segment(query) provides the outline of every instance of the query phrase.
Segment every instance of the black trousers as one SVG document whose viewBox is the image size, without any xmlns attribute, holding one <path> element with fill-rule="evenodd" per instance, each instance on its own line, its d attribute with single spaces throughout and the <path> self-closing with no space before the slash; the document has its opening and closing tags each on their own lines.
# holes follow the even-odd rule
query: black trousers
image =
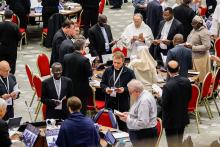
<svg viewBox="0 0 220 147">
<path fill-rule="evenodd" d="M 17 53 L 10 53 L 6 54 L 2 54 L 0 57 L 0 61 L 4 60 L 8 62 L 10 66 L 11 70 L 10 73 L 15 74 L 16 68 Z"/>
<path fill-rule="evenodd" d="M 9 118 L 13 118 L 14 116 L 14 110 L 13 105 L 8 105 L 7 107 L 7 111 L 4 117 L 3 116 L 3 120 L 7 121 Z"/>
<path fill-rule="evenodd" d="M 84 31 L 84 35 L 87 39 L 88 37 L 88 32 L 89 28 L 97 23 L 98 19 L 98 9 L 94 8 L 85 8 L 82 15 L 82 22 L 81 22 L 83 26 Z"/>
<path fill-rule="evenodd" d="M 156 143 L 157 135 L 158 137 L 157 133 L 157 129 L 155 126 L 154 128 L 150 128 L 138 130 L 129 130 L 129 136 L 132 143 L 134 147 L 154 147 Z"/>
<path fill-rule="evenodd" d="M 185 127 L 181 128 L 175 129 L 167 129 L 165 128 L 166 137 L 167 139 L 168 147 L 181 147 L 182 145 L 182 141 Z"/>
<path fill-rule="evenodd" d="M 47 28 L 48 26 L 48 19 L 54 14 L 59 12 L 59 11 L 58 7 L 43 7 L 42 12 L 42 18 L 43 24 L 43 28 Z"/>
<path fill-rule="evenodd" d="M 121 7 L 122 3 L 122 0 L 112 0 L 112 5 L 115 7 Z"/>
</svg>

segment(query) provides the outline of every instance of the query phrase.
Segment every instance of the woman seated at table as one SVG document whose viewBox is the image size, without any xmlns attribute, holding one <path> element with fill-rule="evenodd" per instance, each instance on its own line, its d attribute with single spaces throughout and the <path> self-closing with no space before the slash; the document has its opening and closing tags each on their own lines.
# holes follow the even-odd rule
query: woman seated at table
<svg viewBox="0 0 220 147">
<path fill-rule="evenodd" d="M 130 62 L 128 66 L 130 68 L 134 71 L 136 78 L 141 81 L 144 85 L 145 89 L 151 89 L 151 86 L 152 84 L 157 82 L 158 81 L 157 76 L 156 67 L 157 63 L 150 54 L 147 46 L 141 46 L 137 48 L 137 57 Z"/>
</svg>

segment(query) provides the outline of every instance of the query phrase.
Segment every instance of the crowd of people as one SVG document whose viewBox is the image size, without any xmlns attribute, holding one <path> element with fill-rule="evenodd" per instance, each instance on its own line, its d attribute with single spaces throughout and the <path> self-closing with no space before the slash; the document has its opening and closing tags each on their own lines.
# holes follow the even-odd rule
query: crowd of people
<svg viewBox="0 0 220 147">
<path fill-rule="evenodd" d="M 91 119 L 87 117 L 87 99 L 92 95 L 92 91 L 89 81 L 93 74 L 93 69 L 89 59 L 83 55 L 89 53 L 96 57 L 95 63 L 108 65 L 103 62 L 102 55 L 114 53 L 112 55 L 112 65 L 105 68 L 100 84 L 100 88 L 105 98 L 105 109 L 117 110 L 122 113 L 116 116 L 119 129 L 128 133 L 133 146 L 154 146 L 158 137 L 156 125 L 157 125 L 157 117 L 161 117 L 163 122 L 168 145 L 170 147 L 181 147 L 185 127 L 190 123 L 187 108 L 192 95 L 192 89 L 190 81 L 187 77 L 189 68 L 199 72 L 198 84 L 201 84 L 205 76 L 211 69 L 211 59 L 220 64 L 220 59 L 215 56 L 210 56 L 211 40 L 216 39 L 219 35 L 220 29 L 219 25 L 220 16 L 219 18 L 220 5 L 213 9 L 217 4 L 209 2 L 209 5 L 213 6 L 212 9 L 208 9 L 207 16 L 213 15 L 212 25 L 210 29 L 207 28 L 204 17 L 198 16 L 200 1 L 183 0 L 180 4 L 179 2 L 172 8 L 167 6 L 165 0 L 154 0 L 150 1 L 138 0 L 133 1 L 135 9 L 133 17 L 133 22 L 126 27 L 121 35 L 120 40 L 114 40 L 110 26 L 107 22 L 107 16 L 102 14 L 98 15 L 98 8 L 99 0 L 89 2 L 83 1 L 76 1 L 81 4 L 84 11 L 84 34 L 80 34 L 80 26 L 67 18 L 64 22 L 61 27 L 55 34 L 53 38 L 50 62 L 52 76 L 42 82 L 42 93 L 41 102 L 46 105 L 46 119 L 60 119 L 64 120 L 61 126 L 56 144 L 63 147 L 76 146 L 98 146 L 100 141 L 100 137 Z M 0 146 L 9 146 L 11 143 L 7 130 L 7 125 L 4 121 L 14 117 L 14 102 L 19 96 L 20 91 L 14 75 L 16 70 L 17 44 L 21 37 L 18 27 L 11 21 L 13 13 L 17 14 L 21 21 L 21 26 L 25 28 L 27 27 L 26 17 L 30 10 L 28 1 L 22 0 L 28 4 L 16 4 L 12 1 L 8 0 L 7 3 L 11 10 L 5 10 L 4 19 L 0 24 L 0 133 L 4 138 L 0 137 Z M 43 27 L 48 27 L 47 21 L 50 16 L 58 11 L 59 1 L 50 1 L 42 0 L 43 12 L 42 10 L 43 23 Z M 167 75 L 165 83 L 162 88 L 162 95 L 154 91 L 152 94 L 152 85 L 159 81 L 157 69 L 162 67 L 167 71 Z M 113 52 L 114 45 L 120 41 L 123 46 L 127 48 L 128 56 L 125 55 L 120 51 Z M 121 9 L 122 1 L 113 0 L 113 5 L 112 9 Z M 130 58 L 130 63 L 125 65 L 125 58 Z M 13 39 L 9 41 L 6 36 Z M 85 43 L 87 38 L 89 44 Z M 164 61 L 164 56 L 168 57 Z"/>
</svg>

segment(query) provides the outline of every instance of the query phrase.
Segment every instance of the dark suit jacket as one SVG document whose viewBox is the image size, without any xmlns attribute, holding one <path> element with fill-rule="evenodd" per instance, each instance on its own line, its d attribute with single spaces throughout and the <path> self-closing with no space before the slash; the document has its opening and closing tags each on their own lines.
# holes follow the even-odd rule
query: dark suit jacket
<svg viewBox="0 0 220 147">
<path fill-rule="evenodd" d="M 65 54 L 71 53 L 74 52 L 73 47 L 74 45 L 72 40 L 68 39 L 67 39 L 63 41 L 60 46 L 59 53 L 59 61 L 63 66 L 63 61 Z"/>
<path fill-rule="evenodd" d="M 67 39 L 67 38 L 62 29 L 63 28 L 59 29 L 56 33 L 53 38 L 52 45 L 52 50 L 50 64 L 51 66 L 54 62 L 58 62 L 59 60 L 59 51 L 61 43 L 66 39 Z"/>
<path fill-rule="evenodd" d="M 173 45 L 172 43 L 173 37 L 177 34 L 182 34 L 184 33 L 184 29 L 182 23 L 176 19 L 174 18 L 173 22 L 172 23 L 168 34 L 167 39 L 171 41 L 171 44 L 167 46 L 167 50 L 171 49 L 172 47 L 173 49 Z M 159 30 L 158 34 L 156 38 L 159 39 L 161 38 L 161 33 L 163 28 L 166 21 L 164 20 L 162 20 L 159 25 Z"/>
<path fill-rule="evenodd" d="M 0 146 L 3 147 L 10 147 L 11 143 L 11 141 L 9 137 L 8 129 L 8 125 L 7 124 L 4 120 L 0 119 Z"/>
<path fill-rule="evenodd" d="M 23 14 L 23 15 L 31 13 L 30 12 L 30 7 L 31 5 L 30 0 L 6 0 L 7 4 L 8 4 L 10 9 L 16 14 L 18 15 L 19 14 Z"/>
<path fill-rule="evenodd" d="M 78 52 L 76 51 L 70 54 L 66 54 L 64 57 L 63 68 L 63 74 L 71 79 L 72 79 L 73 87 L 73 95 L 79 97 L 83 102 L 83 103 L 87 101 L 84 101 L 88 98 L 90 89 L 89 84 L 89 77 L 93 76 L 92 75 L 92 69 L 90 64 L 89 59 L 83 56 Z"/>
<path fill-rule="evenodd" d="M 7 21 L 5 21 L 0 23 L 0 33 L 0 62 L 1 60 L 5 60 L 10 63 L 9 64 L 11 68 L 11 73 L 13 73 L 14 75 L 16 65 L 17 53 L 17 48 L 18 42 L 19 42 L 21 38 L 21 34 L 20 34 L 18 26 L 15 23 Z"/>
<path fill-rule="evenodd" d="M 184 33 L 183 31 L 184 38 L 186 41 L 187 37 L 191 31 L 192 29 L 191 23 L 193 18 L 194 18 L 195 14 L 195 13 L 189 6 L 182 4 L 179 6 L 175 7 L 173 11 L 174 13 L 174 17 L 182 23 L 184 28 Z"/>
<path fill-rule="evenodd" d="M 106 50 L 105 49 L 105 42 L 104 37 L 101 30 L 100 26 L 97 24 L 95 25 L 89 29 L 88 35 L 90 43 L 89 46 L 91 55 L 93 56 L 97 56 L 101 57 L 101 55 L 106 54 L 107 54 Z M 112 33 L 111 30 L 110 26 L 106 24 L 105 26 L 104 24 L 104 27 L 106 31 L 108 37 L 109 43 L 113 41 Z M 113 46 L 110 46 L 110 52 L 107 53 L 111 53 L 111 47 Z"/>
<path fill-rule="evenodd" d="M 154 1 L 149 2 L 147 6 L 146 13 L 146 22 L 147 24 L 151 29 L 154 36 L 155 37 L 157 36 L 158 32 L 158 28 L 160 21 L 164 18 L 162 17 L 163 13 L 162 6 L 160 4 L 157 0 L 152 0 Z"/>
<path fill-rule="evenodd" d="M 105 94 L 106 101 L 107 107 L 108 108 L 113 109 L 111 110 L 116 109 L 122 112 L 128 111 L 130 107 L 130 98 L 127 85 L 132 79 L 135 79 L 135 76 L 133 71 L 125 66 L 120 77 L 118 81 L 115 86 L 116 87 L 124 87 L 124 93 L 119 94 L 119 92 L 116 96 L 116 98 L 111 98 L 109 94 Z M 101 87 L 104 92 L 108 86 L 110 88 L 114 86 L 114 82 L 113 78 L 114 66 L 107 68 L 103 74 L 101 83 L 100 84 Z M 112 104 L 115 103 L 116 103 L 116 105 Z"/>
<path fill-rule="evenodd" d="M 7 107 L 7 111 L 4 117 L 3 116 L 3 120 L 8 120 L 9 118 L 13 118 L 14 116 L 13 99 L 12 101 L 12 105 L 8 105 Z M 16 84 L 17 84 L 16 79 L 14 75 L 10 74 L 8 77 L 9 83 L 9 93 L 13 92 L 14 91 L 13 89 Z M 7 94 L 7 89 L 6 89 L 4 84 L 3 84 L 1 80 L 0 81 L 0 98 L 3 94 Z"/>
<path fill-rule="evenodd" d="M 56 105 L 52 99 L 58 99 L 58 95 L 57 95 L 53 79 L 53 77 L 47 79 L 42 82 L 42 94 L 41 101 L 47 106 L 46 111 L 46 118 L 63 119 L 67 118 L 67 116 L 68 112 L 66 104 L 67 100 L 64 100 L 62 104 L 62 110 L 56 110 L 54 109 Z M 72 96 L 72 83 L 71 79 L 62 76 L 61 79 L 61 92 L 59 100 L 66 96 L 66 98 L 68 98 Z"/>
<path fill-rule="evenodd" d="M 192 69 L 192 50 L 187 48 L 182 45 L 176 45 L 173 49 L 169 50 L 167 55 L 166 64 L 171 60 L 175 60 L 178 61 L 179 65 L 180 65 L 180 69 L 179 73 L 180 75 L 186 77 L 187 79 L 188 74 L 188 70 L 191 69 Z"/>
<path fill-rule="evenodd" d="M 179 129 L 185 127 L 189 122 L 188 109 L 187 111 L 189 101 L 190 101 L 192 93 L 192 90 L 191 85 L 189 79 L 182 77 L 178 75 L 169 79 L 163 88 L 162 101 L 162 111 L 163 127 L 166 129 Z"/>
</svg>

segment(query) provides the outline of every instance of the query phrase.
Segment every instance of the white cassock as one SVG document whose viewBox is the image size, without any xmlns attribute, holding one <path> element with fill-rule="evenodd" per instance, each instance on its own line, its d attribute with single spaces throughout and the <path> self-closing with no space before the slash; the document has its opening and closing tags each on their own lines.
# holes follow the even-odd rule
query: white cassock
<svg viewBox="0 0 220 147">
<path fill-rule="evenodd" d="M 218 4 L 216 8 L 212 17 L 213 18 L 212 21 L 212 25 L 210 31 L 211 35 L 220 36 L 220 4 Z"/>
<path fill-rule="evenodd" d="M 140 46 L 147 46 L 149 48 L 151 44 L 154 39 L 152 32 L 149 26 L 142 22 L 140 27 L 138 28 L 135 27 L 134 23 L 129 24 L 125 29 L 121 36 L 122 41 L 125 46 L 126 46 L 128 50 L 128 54 L 131 58 L 133 57 L 135 58 L 137 51 L 137 47 Z M 145 42 L 136 41 L 133 43 L 131 43 L 131 38 L 132 40 L 133 36 L 140 36 L 138 35 L 142 33 L 145 40 Z"/>
</svg>

